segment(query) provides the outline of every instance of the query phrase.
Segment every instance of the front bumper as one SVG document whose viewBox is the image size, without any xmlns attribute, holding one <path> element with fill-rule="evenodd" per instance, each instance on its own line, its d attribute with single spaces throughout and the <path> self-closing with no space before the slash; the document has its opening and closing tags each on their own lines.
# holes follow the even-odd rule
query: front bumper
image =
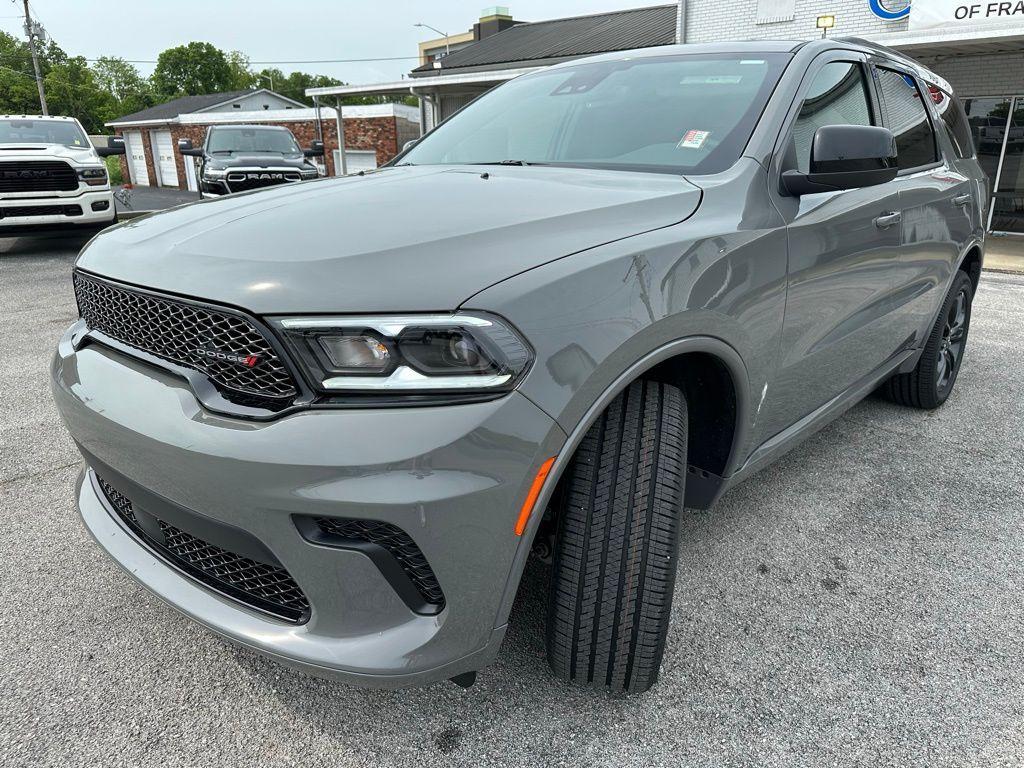
<svg viewBox="0 0 1024 768">
<path fill-rule="evenodd" d="M 243 531 L 269 549 L 305 592 L 311 606 L 308 621 L 298 625 L 264 615 L 205 587 L 156 556 L 116 516 L 88 469 L 78 489 L 78 507 L 87 528 L 114 560 L 167 603 L 226 638 L 308 672 L 369 686 L 396 687 L 447 678 L 485 666 L 498 653 L 508 606 L 516 588 L 530 537 L 513 535 L 516 516 L 538 465 L 560 448 L 565 436 L 548 416 L 518 393 L 490 402 L 448 407 L 304 411 L 261 424 L 204 412 L 185 382 L 165 371 L 93 343 L 76 350 L 68 332 L 51 366 L 55 400 L 70 432 L 92 468 L 114 473 L 158 500 Z M 445 609 L 432 616 L 417 614 L 403 602 L 371 558 L 360 552 L 315 545 L 300 534 L 294 517 L 304 515 L 362 518 L 392 523 L 410 534 L 432 567 L 445 594 Z"/>
<path fill-rule="evenodd" d="M 13 198 L 0 199 L 0 230 L 11 228 L 30 228 L 36 226 L 67 225 L 76 226 L 92 226 L 114 223 L 116 215 L 112 191 L 108 188 L 96 191 L 88 191 L 72 196 L 24 196 Z M 94 211 L 94 205 L 103 209 Z"/>
</svg>

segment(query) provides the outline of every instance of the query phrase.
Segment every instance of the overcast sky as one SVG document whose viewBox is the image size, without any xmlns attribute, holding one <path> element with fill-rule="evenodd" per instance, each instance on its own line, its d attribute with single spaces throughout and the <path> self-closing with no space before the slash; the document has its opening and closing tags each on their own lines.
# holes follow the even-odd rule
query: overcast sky
<svg viewBox="0 0 1024 768">
<path fill-rule="evenodd" d="M 34 15 L 41 21 L 52 38 L 70 55 L 91 58 L 109 54 L 130 60 L 154 60 L 161 50 L 193 40 L 207 41 L 226 51 L 236 49 L 248 54 L 255 68 L 263 68 L 262 61 L 384 58 L 409 57 L 398 61 L 320 64 L 277 64 L 285 73 L 296 69 L 330 75 L 352 83 L 368 83 L 398 79 L 416 64 L 417 42 L 437 36 L 412 24 L 422 21 L 452 35 L 469 30 L 486 3 L 469 0 L 302 0 L 131 0 L 127 2 L 100 2 L 96 0 L 30 0 Z M 516 20 L 533 21 L 657 4 L 658 0 L 515 0 L 505 3 Z M 17 14 L 22 8 L 21 0 L 0 0 L 0 29 L 18 36 L 24 36 Z M 136 64 L 146 76 L 152 71 L 153 64 Z"/>
</svg>

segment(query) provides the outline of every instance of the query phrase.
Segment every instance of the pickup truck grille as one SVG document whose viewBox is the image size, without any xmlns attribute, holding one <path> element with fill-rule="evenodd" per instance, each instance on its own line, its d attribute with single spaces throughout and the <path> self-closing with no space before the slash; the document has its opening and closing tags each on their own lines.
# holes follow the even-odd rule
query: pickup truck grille
<svg viewBox="0 0 1024 768">
<path fill-rule="evenodd" d="M 295 381 L 267 339 L 256 326 L 243 316 L 209 306 L 177 300 L 132 289 L 75 272 L 73 278 L 80 314 L 88 327 L 131 347 L 204 374 L 229 401 L 243 400 L 245 405 L 286 405 L 298 394 Z"/>
<path fill-rule="evenodd" d="M 301 175 L 297 172 L 275 171 L 264 171 L 254 170 L 252 171 L 230 171 L 226 177 L 228 188 L 233 193 L 300 181 Z"/>
<path fill-rule="evenodd" d="M 78 189 L 79 183 L 77 173 L 68 163 L 61 161 L 18 161 L 18 162 L 0 162 L 0 194 L 15 192 L 61 191 L 73 191 Z"/>
</svg>

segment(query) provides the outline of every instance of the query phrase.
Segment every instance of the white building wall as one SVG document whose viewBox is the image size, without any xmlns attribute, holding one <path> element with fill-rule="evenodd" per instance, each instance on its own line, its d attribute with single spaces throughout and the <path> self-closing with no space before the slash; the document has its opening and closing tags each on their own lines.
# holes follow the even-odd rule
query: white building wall
<svg viewBox="0 0 1024 768">
<path fill-rule="evenodd" d="M 815 27 L 819 15 L 831 14 L 836 16 L 836 27 L 828 32 L 830 36 L 849 35 L 857 36 L 907 31 L 909 20 L 886 21 L 875 16 L 871 11 L 867 0 L 836 0 L 830 3 L 819 0 L 796 0 L 792 20 L 758 24 L 758 0 L 737 0 L 727 3 L 720 0 L 687 0 L 686 42 L 693 43 L 751 39 L 804 39 L 820 37 L 822 32 Z M 907 6 L 908 0 L 884 0 L 884 5 L 893 11 Z"/>
<path fill-rule="evenodd" d="M 206 112 L 241 111 L 253 111 L 266 109 L 273 110 L 294 109 L 299 108 L 294 103 L 275 94 L 266 92 L 255 91 L 227 103 L 202 111 Z"/>
<path fill-rule="evenodd" d="M 946 78 L 960 97 L 1024 95 L 1024 51 L 981 55 L 934 57 L 914 57 L 923 64 Z"/>
</svg>

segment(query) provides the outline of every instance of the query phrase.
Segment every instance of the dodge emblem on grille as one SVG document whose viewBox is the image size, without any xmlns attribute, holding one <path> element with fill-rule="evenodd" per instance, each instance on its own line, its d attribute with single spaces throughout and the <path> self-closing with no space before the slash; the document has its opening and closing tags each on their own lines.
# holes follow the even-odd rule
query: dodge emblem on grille
<svg viewBox="0 0 1024 768">
<path fill-rule="evenodd" d="M 196 354 L 209 359 L 234 363 L 249 368 L 254 368 L 262 360 L 259 354 L 251 354 L 245 355 L 232 353 L 210 348 L 198 348 L 194 350 Z"/>
</svg>

